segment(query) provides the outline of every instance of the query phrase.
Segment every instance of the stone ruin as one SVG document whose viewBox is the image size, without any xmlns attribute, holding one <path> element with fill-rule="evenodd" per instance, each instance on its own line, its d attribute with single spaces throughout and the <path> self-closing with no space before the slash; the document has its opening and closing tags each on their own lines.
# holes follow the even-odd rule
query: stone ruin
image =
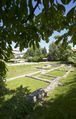
<svg viewBox="0 0 76 119">
<path fill-rule="evenodd" d="M 57 82 L 62 78 L 65 78 L 72 71 L 72 69 L 69 70 L 65 70 L 66 73 L 65 74 L 64 76 L 60 77 L 58 76 L 47 75 L 45 73 L 49 72 L 49 71 L 57 70 L 57 68 L 59 68 L 59 67 L 63 67 L 64 65 L 63 64 L 61 65 L 61 64 L 50 64 L 51 66 L 56 67 L 50 70 L 45 71 L 43 70 L 41 71 L 41 75 L 48 76 L 48 77 L 53 77 L 54 79 L 52 82 L 48 80 L 39 78 L 38 77 L 32 76 L 31 75 L 29 76 L 29 75 L 26 75 L 27 77 L 33 78 L 33 79 L 41 80 L 42 81 L 48 82 L 50 84 L 45 89 L 42 89 L 42 88 L 39 89 L 28 95 L 26 95 L 25 97 L 32 102 L 35 102 L 36 103 L 36 102 L 41 102 L 43 98 L 47 96 L 47 93 L 55 88 L 56 86 L 64 86 L 64 84 L 62 83 Z M 47 65 L 45 67 L 47 67 Z M 43 72 L 42 71 L 43 71 Z M 37 72 L 36 73 L 37 73 Z M 44 73 L 43 73 L 44 72 Z"/>
<path fill-rule="evenodd" d="M 26 98 L 32 102 L 40 102 L 43 98 L 47 96 L 47 93 L 41 88 L 37 90 L 30 94 L 25 96 Z"/>
</svg>

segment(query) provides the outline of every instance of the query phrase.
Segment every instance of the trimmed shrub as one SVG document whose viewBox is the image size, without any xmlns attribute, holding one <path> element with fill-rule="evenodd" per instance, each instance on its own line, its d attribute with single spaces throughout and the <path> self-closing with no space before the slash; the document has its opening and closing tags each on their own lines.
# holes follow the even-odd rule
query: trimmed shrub
<svg viewBox="0 0 76 119">
<path fill-rule="evenodd" d="M 35 56 L 31 58 L 28 58 L 28 62 L 38 62 L 43 61 L 44 56 L 42 55 L 38 56 Z"/>
</svg>

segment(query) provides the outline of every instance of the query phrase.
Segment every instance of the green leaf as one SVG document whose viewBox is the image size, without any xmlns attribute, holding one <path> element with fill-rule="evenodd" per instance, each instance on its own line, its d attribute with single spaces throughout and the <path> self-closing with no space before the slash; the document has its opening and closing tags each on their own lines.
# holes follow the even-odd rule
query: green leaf
<svg viewBox="0 0 76 119">
<path fill-rule="evenodd" d="M 61 0 L 63 4 L 69 4 L 71 1 L 72 0 Z"/>
</svg>

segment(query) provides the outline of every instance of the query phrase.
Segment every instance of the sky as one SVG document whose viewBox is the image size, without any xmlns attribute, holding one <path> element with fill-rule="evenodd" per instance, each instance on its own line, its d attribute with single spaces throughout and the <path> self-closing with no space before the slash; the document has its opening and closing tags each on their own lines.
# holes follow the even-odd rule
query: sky
<svg viewBox="0 0 76 119">
<path fill-rule="evenodd" d="M 59 35 L 61 35 L 65 33 L 67 31 L 65 29 L 63 30 L 59 33 L 60 32 L 54 31 L 54 33 L 52 34 L 53 35 L 48 38 L 50 39 L 48 43 L 47 43 L 41 39 L 40 43 L 39 43 L 41 48 L 46 47 L 47 51 L 49 50 L 49 46 L 52 42 L 56 41 L 55 40 L 54 36 Z M 70 9 L 76 5 L 76 1 L 74 5 L 72 0 L 68 5 L 65 5 L 66 11 L 65 12 L 65 16 L 67 14 Z M 39 6 L 35 11 L 35 15 L 38 15 L 42 10 L 43 9 L 43 5 L 41 3 Z M 35 4 L 37 3 L 33 1 L 35 0 L 31 1 L 33 2 L 33 6 L 37 5 Z M 72 48 L 76 48 L 76 45 L 73 47 L 73 44 L 69 44 L 72 46 Z M 12 43 L 12 46 L 14 50 L 14 47 L 15 43 Z M 58 0 L 59 3 L 61 3 L 61 0 Z M 24 49 L 25 53 L 27 49 Z M 68 41 L 70 39 L 68 36 Z M 17 48 L 15 49 L 20 49 L 18 48 Z"/>
</svg>

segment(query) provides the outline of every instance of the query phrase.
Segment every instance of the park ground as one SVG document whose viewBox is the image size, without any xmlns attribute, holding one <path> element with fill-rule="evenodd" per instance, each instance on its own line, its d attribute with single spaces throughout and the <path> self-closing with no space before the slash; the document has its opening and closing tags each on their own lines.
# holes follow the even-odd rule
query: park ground
<svg viewBox="0 0 76 119">
<path fill-rule="evenodd" d="M 27 104 L 26 103 L 23 96 L 24 94 L 28 94 L 31 93 L 36 90 L 40 88 L 45 88 L 48 84 L 48 83 L 36 80 L 26 77 L 24 77 L 16 79 L 6 82 L 6 86 L 8 90 L 9 89 L 5 95 L 5 99 L 1 106 L 0 118 L 1 116 L 2 118 L 3 119 L 17 119 L 15 118 L 22 119 L 57 119 L 76 119 L 76 69 L 74 66 L 74 72 L 71 72 L 67 77 L 60 80 L 59 82 L 64 84 L 64 86 L 60 86 L 56 87 L 53 91 L 49 92 L 48 96 L 42 100 L 43 104 L 43 105 L 40 103 L 35 105 L 35 106 L 32 111 L 32 107 Z M 38 67 L 42 67 L 45 65 L 55 63 L 61 63 L 59 62 L 44 62 L 46 63 L 41 63 L 29 65 L 25 65 L 11 66 L 7 66 L 8 70 L 6 79 L 8 79 L 22 75 L 27 74 L 41 70 L 39 69 L 35 69 L 35 67 L 40 66 Z M 63 72 L 58 73 L 57 71 L 53 72 L 52 71 L 52 75 L 59 75 L 61 76 L 65 73 Z M 51 80 L 49 77 L 46 79 Z M 27 110 L 26 112 L 25 114 L 25 110 Z M 66 67 L 68 68 L 67 65 Z M 50 74 L 49 72 L 48 74 Z M 37 75 L 39 75 L 38 73 Z M 42 78 L 44 78 L 43 76 Z M 22 106 L 23 105 L 25 106 Z"/>
</svg>

